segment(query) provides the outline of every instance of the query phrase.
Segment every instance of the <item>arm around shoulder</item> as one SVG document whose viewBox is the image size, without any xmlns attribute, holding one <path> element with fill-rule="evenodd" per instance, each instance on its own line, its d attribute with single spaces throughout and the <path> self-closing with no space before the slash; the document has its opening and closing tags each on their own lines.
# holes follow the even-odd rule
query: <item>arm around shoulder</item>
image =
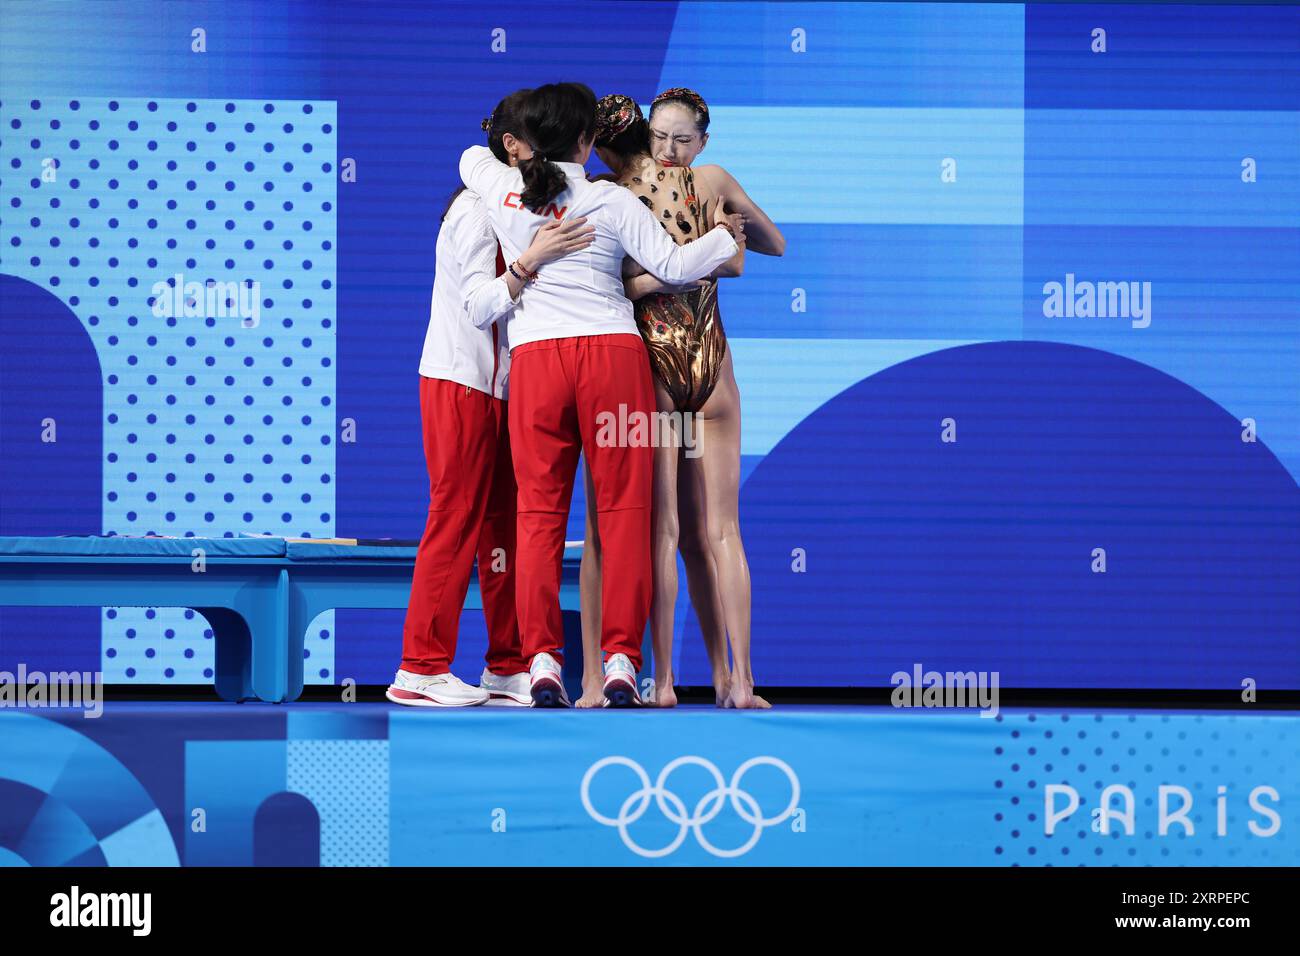
<svg viewBox="0 0 1300 956">
<path fill-rule="evenodd" d="M 613 215 L 624 252 L 663 282 L 676 285 L 701 278 L 732 257 L 739 247 L 728 230 L 719 228 L 711 229 L 696 240 L 683 246 L 677 245 L 647 208 L 628 191 L 618 187 L 612 187 L 618 190 L 611 203 Z"/>
<path fill-rule="evenodd" d="M 728 211 L 741 213 L 745 219 L 746 244 L 749 250 L 763 255 L 782 256 L 785 250 L 785 238 L 777 226 L 743 189 L 737 180 L 721 166 L 707 165 L 696 168 L 695 172 L 705 183 L 714 195 L 723 195 Z"/>
<path fill-rule="evenodd" d="M 459 164 L 459 173 L 464 184 L 470 189 L 482 195 L 489 189 L 494 175 L 509 167 L 500 163 L 486 146 L 471 146 L 462 153 Z"/>
</svg>

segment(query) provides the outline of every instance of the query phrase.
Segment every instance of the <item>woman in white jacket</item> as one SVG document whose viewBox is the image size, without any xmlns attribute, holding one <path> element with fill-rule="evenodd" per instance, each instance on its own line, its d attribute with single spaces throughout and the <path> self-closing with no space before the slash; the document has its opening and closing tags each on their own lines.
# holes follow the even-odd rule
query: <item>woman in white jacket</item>
<svg viewBox="0 0 1300 956">
<path fill-rule="evenodd" d="M 466 186 L 481 196 L 506 258 L 516 257 L 547 222 L 583 217 L 596 228 L 593 243 L 552 263 L 540 274 L 519 270 L 527 283 L 509 320 L 512 368 L 509 420 L 518 496 L 516 599 L 525 658 L 530 659 L 531 693 L 535 706 L 568 706 L 561 676 L 563 638 L 558 597 L 565 523 L 580 451 L 590 463 L 600 530 L 607 574 L 602 587 L 602 636 L 606 698 L 613 707 L 640 703 L 636 682 L 651 593 L 650 542 L 652 454 L 655 402 L 648 357 L 623 288 L 622 261 L 629 256 L 664 282 L 683 283 L 705 276 L 736 253 L 744 236 L 740 216 L 716 215 L 713 229 L 688 246 L 677 246 L 631 192 L 611 182 L 588 182 L 583 168 L 594 143 L 596 99 L 583 84 L 563 83 L 538 87 L 523 105 L 524 128 L 534 155 L 513 168 L 503 164 L 486 149 L 472 146 L 461 158 L 460 171 Z"/>
<path fill-rule="evenodd" d="M 479 196 L 462 189 L 451 199 L 439 229 L 430 316 L 419 368 L 422 429 L 431 489 L 428 518 L 417 555 L 410 600 L 404 626 L 402 664 L 386 694 L 392 702 L 413 706 L 469 706 L 497 698 L 501 703 L 525 705 L 531 702 L 515 610 L 514 578 L 515 490 L 506 420 L 510 352 L 499 322 L 513 310 L 523 284 L 507 272 Z M 449 672 L 456 648 L 459 622 L 476 554 L 489 642 L 486 665 L 478 688 L 468 685 Z M 532 270 L 589 244 L 594 231 L 576 218 L 538 231 L 529 247 L 520 254 L 514 268 Z M 518 111 L 530 90 L 507 96 L 484 124 L 493 154 L 512 164 L 532 155 L 519 133 L 523 126 Z"/>
</svg>

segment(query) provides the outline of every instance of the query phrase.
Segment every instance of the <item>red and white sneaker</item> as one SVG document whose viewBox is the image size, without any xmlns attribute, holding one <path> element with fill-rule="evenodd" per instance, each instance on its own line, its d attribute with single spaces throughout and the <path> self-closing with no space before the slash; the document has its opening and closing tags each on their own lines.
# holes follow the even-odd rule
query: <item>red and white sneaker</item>
<svg viewBox="0 0 1300 956">
<path fill-rule="evenodd" d="M 480 688 L 488 692 L 490 698 L 487 704 L 502 706 L 532 706 L 530 673 L 526 671 L 504 676 L 495 674 L 485 668 L 480 679 Z"/>
<path fill-rule="evenodd" d="M 394 703 L 410 706 L 429 707 L 460 707 L 481 705 L 489 699 L 488 692 L 465 683 L 451 673 L 432 675 L 422 675 L 399 670 L 386 692 L 387 699 Z"/>
<path fill-rule="evenodd" d="M 627 656 L 620 653 L 610 657 L 604 664 L 604 690 L 607 706 L 614 707 L 628 707 L 639 706 L 642 702 L 638 692 L 636 672 Z"/>
<path fill-rule="evenodd" d="M 530 669 L 530 693 L 533 707 L 562 708 L 571 706 L 563 684 L 561 666 L 550 654 L 543 652 L 534 656 Z"/>
</svg>

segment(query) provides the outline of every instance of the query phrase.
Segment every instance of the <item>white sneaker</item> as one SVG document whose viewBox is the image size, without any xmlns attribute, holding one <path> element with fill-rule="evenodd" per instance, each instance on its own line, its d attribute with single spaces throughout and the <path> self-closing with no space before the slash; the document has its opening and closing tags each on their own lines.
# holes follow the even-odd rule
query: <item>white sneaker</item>
<svg viewBox="0 0 1300 956">
<path fill-rule="evenodd" d="M 639 706 L 642 702 L 638 693 L 636 673 L 627 655 L 619 653 L 610 657 L 604 664 L 604 691 L 607 705 L 613 707 L 624 707 Z"/>
<path fill-rule="evenodd" d="M 398 670 L 393 682 L 386 691 L 386 699 L 398 704 L 423 707 L 459 707 L 481 705 L 489 699 L 488 692 L 465 683 L 452 674 L 424 675 Z"/>
<path fill-rule="evenodd" d="M 560 664 L 548 653 L 542 652 L 535 656 L 530 667 L 530 694 L 533 707 L 570 707 L 570 702 L 564 688 Z"/>
<path fill-rule="evenodd" d="M 489 704 L 505 706 L 530 706 L 532 702 L 530 673 L 526 671 L 504 676 L 496 675 L 485 668 L 480 679 L 480 688 L 488 692 L 490 698 Z"/>
</svg>

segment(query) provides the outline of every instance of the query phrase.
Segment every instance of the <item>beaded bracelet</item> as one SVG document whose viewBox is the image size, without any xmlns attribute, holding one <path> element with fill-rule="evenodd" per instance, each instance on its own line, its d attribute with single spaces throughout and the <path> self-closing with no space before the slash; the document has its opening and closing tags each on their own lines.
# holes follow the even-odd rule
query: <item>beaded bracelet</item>
<svg viewBox="0 0 1300 956">
<path fill-rule="evenodd" d="M 509 264 L 508 269 L 512 276 L 521 281 L 528 282 L 535 281 L 538 275 L 537 271 L 530 272 L 516 261 Z M 517 264 L 523 275 L 516 271 Z"/>
</svg>

